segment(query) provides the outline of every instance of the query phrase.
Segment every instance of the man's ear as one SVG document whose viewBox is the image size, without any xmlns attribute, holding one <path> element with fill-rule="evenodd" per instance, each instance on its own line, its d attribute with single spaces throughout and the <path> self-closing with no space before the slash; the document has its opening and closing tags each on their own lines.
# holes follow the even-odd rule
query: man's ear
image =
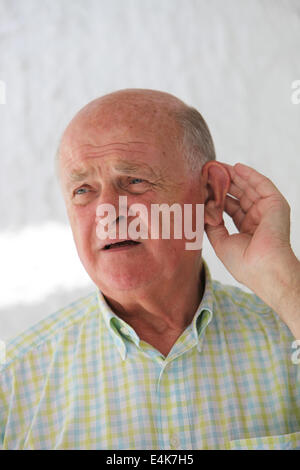
<svg viewBox="0 0 300 470">
<path fill-rule="evenodd" d="M 222 221 L 226 195 L 229 190 L 231 179 L 230 175 L 226 167 L 223 166 L 220 162 L 214 161 L 208 161 L 202 168 L 202 182 L 204 186 L 205 198 L 204 223 L 215 226 L 219 225 Z"/>
</svg>

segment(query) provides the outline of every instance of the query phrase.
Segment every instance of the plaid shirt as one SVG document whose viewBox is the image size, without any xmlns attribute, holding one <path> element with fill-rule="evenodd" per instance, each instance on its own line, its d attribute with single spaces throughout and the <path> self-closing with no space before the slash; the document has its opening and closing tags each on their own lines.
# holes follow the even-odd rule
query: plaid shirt
<svg viewBox="0 0 300 470">
<path fill-rule="evenodd" d="M 293 336 L 279 317 L 256 296 L 212 280 L 205 260 L 205 293 L 191 323 L 176 341 L 167 357 L 139 338 L 133 328 L 111 311 L 100 291 L 96 291 L 41 321 L 7 345 L 5 362 L 0 373 L 0 448 L 7 449 L 288 449 L 300 448 L 300 366 L 291 361 Z"/>
</svg>

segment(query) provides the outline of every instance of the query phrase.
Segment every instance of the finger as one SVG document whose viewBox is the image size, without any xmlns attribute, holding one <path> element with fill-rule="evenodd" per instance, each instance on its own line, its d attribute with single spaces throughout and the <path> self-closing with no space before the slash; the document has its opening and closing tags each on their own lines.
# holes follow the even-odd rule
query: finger
<svg viewBox="0 0 300 470">
<path fill-rule="evenodd" d="M 241 163 L 237 163 L 234 167 L 236 174 L 234 178 L 234 182 L 241 188 L 245 188 L 247 183 L 253 189 L 262 197 L 267 197 L 276 193 L 282 194 L 281 193 L 271 180 L 257 171 L 250 167 Z"/>
<path fill-rule="evenodd" d="M 245 215 L 239 203 L 239 201 L 227 195 L 225 199 L 224 209 L 227 214 L 231 217 L 237 229 L 240 231 L 241 226 L 243 222 Z"/>
<path fill-rule="evenodd" d="M 229 237 L 229 233 L 224 224 L 223 220 L 222 223 L 217 226 L 213 226 L 208 224 L 205 224 L 205 230 L 208 238 L 217 255 L 218 256 L 222 254 L 222 247 L 226 242 Z"/>
<path fill-rule="evenodd" d="M 241 206 L 244 212 L 247 212 L 252 205 L 252 204 L 256 202 L 260 197 L 256 192 L 249 187 L 244 190 L 240 188 L 234 183 L 232 183 L 229 188 L 228 193 L 238 199 Z"/>
<path fill-rule="evenodd" d="M 231 179 L 232 179 L 235 172 L 234 167 L 234 166 L 227 163 L 221 162 L 217 162 L 220 164 L 225 167 L 228 171 L 231 177 Z"/>
<path fill-rule="evenodd" d="M 236 191 L 235 194 L 238 194 L 237 188 L 243 190 L 247 197 L 254 202 L 258 201 L 259 198 L 264 198 L 276 195 L 281 197 L 287 207 L 288 204 L 284 197 L 277 188 L 271 180 L 257 171 L 250 167 L 242 163 L 238 163 L 233 166 L 223 163 L 222 163 L 228 170 L 230 174 L 232 180 L 236 187 Z M 240 192 L 239 196 L 234 196 L 241 198 L 241 204 L 244 209 L 249 205 L 247 200 L 245 205 Z"/>
<path fill-rule="evenodd" d="M 256 201 L 257 201 L 261 198 L 255 192 L 251 192 L 251 190 L 245 192 L 241 189 L 237 187 L 233 182 L 229 189 L 228 194 L 234 196 L 234 197 L 238 202 L 244 212 L 248 212 L 248 211 Z"/>
<path fill-rule="evenodd" d="M 260 196 L 251 185 L 249 185 L 248 181 L 236 172 L 235 166 L 230 165 L 222 162 L 221 164 L 226 167 L 231 177 L 231 185 L 228 192 L 239 199 L 241 199 L 244 194 L 250 201 L 255 202 Z M 245 201 L 247 206 L 249 206 L 249 202 Z"/>
<path fill-rule="evenodd" d="M 238 201 L 230 196 L 226 196 L 224 208 L 225 212 L 231 217 L 234 223 L 236 228 L 241 232 L 252 233 L 259 223 L 261 218 L 260 217 L 257 207 L 253 204 L 247 213 L 244 212 L 240 206 Z"/>
</svg>

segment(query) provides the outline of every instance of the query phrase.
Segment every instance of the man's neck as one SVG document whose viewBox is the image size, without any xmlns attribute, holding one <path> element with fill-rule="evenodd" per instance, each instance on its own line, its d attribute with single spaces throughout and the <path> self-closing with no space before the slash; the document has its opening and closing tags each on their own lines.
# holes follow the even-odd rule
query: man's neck
<svg viewBox="0 0 300 470">
<path fill-rule="evenodd" d="M 132 327 L 141 339 L 155 347 L 166 356 L 178 338 L 191 322 L 200 303 L 203 296 L 205 283 L 205 274 L 202 261 L 199 269 L 184 279 L 179 279 L 168 286 L 167 284 L 164 286 L 160 285 L 155 291 L 136 299 L 134 298 L 127 299 L 123 298 L 119 300 L 106 296 L 105 297 L 112 310 Z"/>
</svg>

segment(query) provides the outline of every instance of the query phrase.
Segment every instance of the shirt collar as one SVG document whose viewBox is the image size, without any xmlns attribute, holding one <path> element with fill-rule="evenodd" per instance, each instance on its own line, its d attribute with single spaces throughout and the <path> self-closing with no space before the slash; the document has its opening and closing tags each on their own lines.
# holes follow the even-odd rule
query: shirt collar
<svg viewBox="0 0 300 470">
<path fill-rule="evenodd" d="M 112 311 L 105 298 L 102 292 L 98 288 L 97 293 L 98 301 L 104 321 L 123 360 L 125 360 L 127 351 L 126 341 L 132 341 L 139 347 L 140 339 L 133 328 Z M 213 293 L 211 275 L 207 264 L 204 259 L 202 259 L 205 276 L 205 281 L 204 294 L 195 314 L 191 324 L 192 331 L 197 343 L 197 348 L 200 353 L 204 336 L 204 332 L 209 323 L 211 322 L 213 314 Z"/>
<path fill-rule="evenodd" d="M 123 320 L 116 314 L 112 311 L 105 298 L 102 292 L 98 288 L 97 294 L 101 312 L 105 323 L 112 337 L 114 343 L 118 349 L 123 361 L 126 357 L 127 348 L 126 345 L 126 340 L 132 339 L 138 346 L 140 339 L 132 327 Z"/>
<path fill-rule="evenodd" d="M 202 259 L 204 272 L 204 280 L 205 286 L 203 295 L 199 305 L 192 321 L 192 328 L 194 336 L 197 342 L 197 346 L 199 353 L 201 350 L 204 337 L 204 333 L 206 328 L 211 321 L 213 316 L 213 306 L 214 302 L 213 295 L 213 291 L 211 275 L 207 264 L 204 259 Z"/>
</svg>

